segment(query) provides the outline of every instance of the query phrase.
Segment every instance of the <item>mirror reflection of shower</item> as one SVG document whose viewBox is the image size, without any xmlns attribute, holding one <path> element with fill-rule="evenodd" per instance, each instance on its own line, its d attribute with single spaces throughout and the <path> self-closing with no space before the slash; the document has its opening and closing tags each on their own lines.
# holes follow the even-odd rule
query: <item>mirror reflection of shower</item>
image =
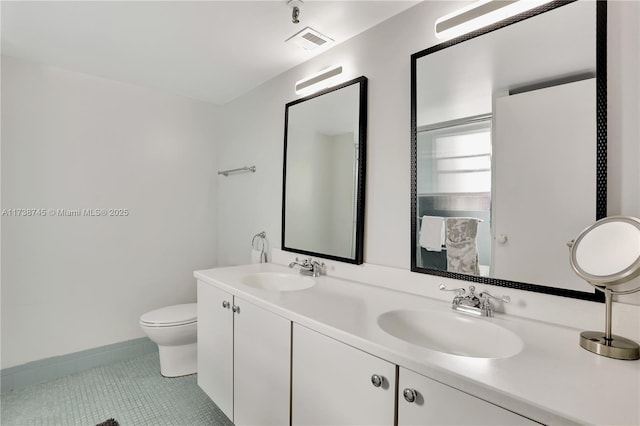
<svg viewBox="0 0 640 426">
<path fill-rule="evenodd" d="M 416 239 L 418 243 L 416 264 L 421 267 L 485 276 L 489 275 L 492 261 L 491 214 L 492 164 L 491 115 L 482 115 L 422 127 L 418 129 L 417 146 L 417 196 L 418 234 Z"/>
</svg>

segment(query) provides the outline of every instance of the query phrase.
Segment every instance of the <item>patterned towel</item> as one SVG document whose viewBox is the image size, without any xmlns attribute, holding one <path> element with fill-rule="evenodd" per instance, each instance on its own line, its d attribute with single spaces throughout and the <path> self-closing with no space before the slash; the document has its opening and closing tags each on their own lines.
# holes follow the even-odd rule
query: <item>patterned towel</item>
<svg viewBox="0 0 640 426">
<path fill-rule="evenodd" d="M 447 271 L 470 274 L 475 275 L 479 275 L 477 240 L 477 227 L 479 219 L 473 218 L 451 217 L 446 219 L 446 238 L 447 260 Z"/>
</svg>

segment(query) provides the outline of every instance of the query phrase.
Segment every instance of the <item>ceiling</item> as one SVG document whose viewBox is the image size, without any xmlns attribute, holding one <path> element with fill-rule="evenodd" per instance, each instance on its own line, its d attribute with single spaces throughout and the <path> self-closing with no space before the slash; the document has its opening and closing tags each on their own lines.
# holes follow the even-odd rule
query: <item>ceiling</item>
<svg viewBox="0 0 640 426">
<path fill-rule="evenodd" d="M 414 1 L 323 1 L 305 0 L 300 6 L 300 23 L 292 24 L 291 9 L 285 0 L 271 1 L 4 1 L 0 2 L 1 12 L 1 48 L 2 54 L 115 80 L 154 88 L 220 105 L 230 101 L 289 69 L 327 50 L 330 46 L 307 51 L 284 41 L 308 25 L 339 43 L 348 39 L 418 3 Z"/>
</svg>

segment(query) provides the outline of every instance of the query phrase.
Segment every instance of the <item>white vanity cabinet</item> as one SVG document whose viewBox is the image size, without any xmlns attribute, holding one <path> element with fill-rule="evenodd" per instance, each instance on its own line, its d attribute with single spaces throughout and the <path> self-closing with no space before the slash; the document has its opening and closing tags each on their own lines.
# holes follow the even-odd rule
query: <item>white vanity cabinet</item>
<svg viewBox="0 0 640 426">
<path fill-rule="evenodd" d="M 198 384 L 205 392 L 229 418 L 233 420 L 233 315 L 231 309 L 233 302 L 233 296 L 208 284 L 198 281 L 197 288 L 197 363 L 198 373 L 197 378 Z"/>
<path fill-rule="evenodd" d="M 397 426 L 444 425 L 472 424 L 477 425 L 532 425 L 537 423 L 519 415 L 402 367 L 396 371 L 396 365 L 297 324 L 293 325 L 292 384 L 292 425 L 394 425 L 396 402 L 397 397 Z M 373 384 L 375 375 L 381 379 L 379 388 Z M 396 396 L 396 379 L 398 383 Z"/>
<path fill-rule="evenodd" d="M 393 364 L 304 327 L 294 323 L 293 330 L 292 375 L 292 425 L 318 426 L 335 425 L 394 425 L 396 374 L 396 366 Z"/>
<path fill-rule="evenodd" d="M 398 426 L 441 425 L 459 425 L 463 424 L 484 425 L 530 425 L 539 424 L 526 418 L 480 399 L 404 368 L 399 367 L 398 404 Z"/>
<path fill-rule="evenodd" d="M 235 426 L 252 425 L 289 425 L 290 415 L 291 321 L 263 309 L 235 296 L 236 310 L 234 324 L 234 420 Z"/>
<path fill-rule="evenodd" d="M 304 282 L 285 265 L 253 264 L 194 272 L 198 282 L 198 384 L 236 424 L 300 426 L 374 425 L 405 426 L 460 424 L 511 425 L 534 424 L 583 424 L 640 425 L 638 414 L 638 364 L 596 357 L 576 345 L 576 329 L 500 314 L 493 318 L 463 318 L 470 323 L 492 323 L 513 333 L 521 340 L 521 354 L 486 360 L 439 353 L 395 338 L 382 327 L 389 312 L 431 311 L 420 319 L 447 325 L 447 313 L 458 318 L 459 314 L 450 311 L 449 303 L 346 280 L 323 276 L 312 280 L 314 285 L 296 292 L 290 286 Z M 617 391 L 605 395 L 594 391 L 615 382 Z M 412 403 L 405 400 L 405 388 L 415 392 Z M 271 283 L 267 286 L 251 285 L 258 283 Z M 614 405 L 616 410 L 602 409 Z M 557 371 L 564 373 L 560 381 Z"/>
<path fill-rule="evenodd" d="M 206 283 L 198 282 L 198 384 L 228 417 L 237 425 L 289 425 L 290 408 L 291 321 L 263 309 Z"/>
</svg>

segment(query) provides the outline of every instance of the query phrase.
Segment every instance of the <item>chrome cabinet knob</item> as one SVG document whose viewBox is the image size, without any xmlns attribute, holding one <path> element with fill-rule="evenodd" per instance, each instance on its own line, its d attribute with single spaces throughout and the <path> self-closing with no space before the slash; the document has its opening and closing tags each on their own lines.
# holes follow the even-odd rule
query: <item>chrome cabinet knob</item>
<svg viewBox="0 0 640 426">
<path fill-rule="evenodd" d="M 415 401 L 417 397 L 417 392 L 413 389 L 409 388 L 405 388 L 403 392 L 404 399 L 408 402 L 411 403 L 415 402 Z"/>
<path fill-rule="evenodd" d="M 239 314 L 240 312 L 240 307 L 236 305 L 233 305 L 232 307 L 232 311 L 235 313 Z"/>
<path fill-rule="evenodd" d="M 374 387 L 381 387 L 384 381 L 384 378 L 381 376 L 377 374 L 373 374 L 371 377 L 371 383 L 372 383 Z"/>
<path fill-rule="evenodd" d="M 223 301 L 222 303 L 222 307 L 228 309 L 230 308 L 230 302 L 226 301 Z"/>
</svg>

